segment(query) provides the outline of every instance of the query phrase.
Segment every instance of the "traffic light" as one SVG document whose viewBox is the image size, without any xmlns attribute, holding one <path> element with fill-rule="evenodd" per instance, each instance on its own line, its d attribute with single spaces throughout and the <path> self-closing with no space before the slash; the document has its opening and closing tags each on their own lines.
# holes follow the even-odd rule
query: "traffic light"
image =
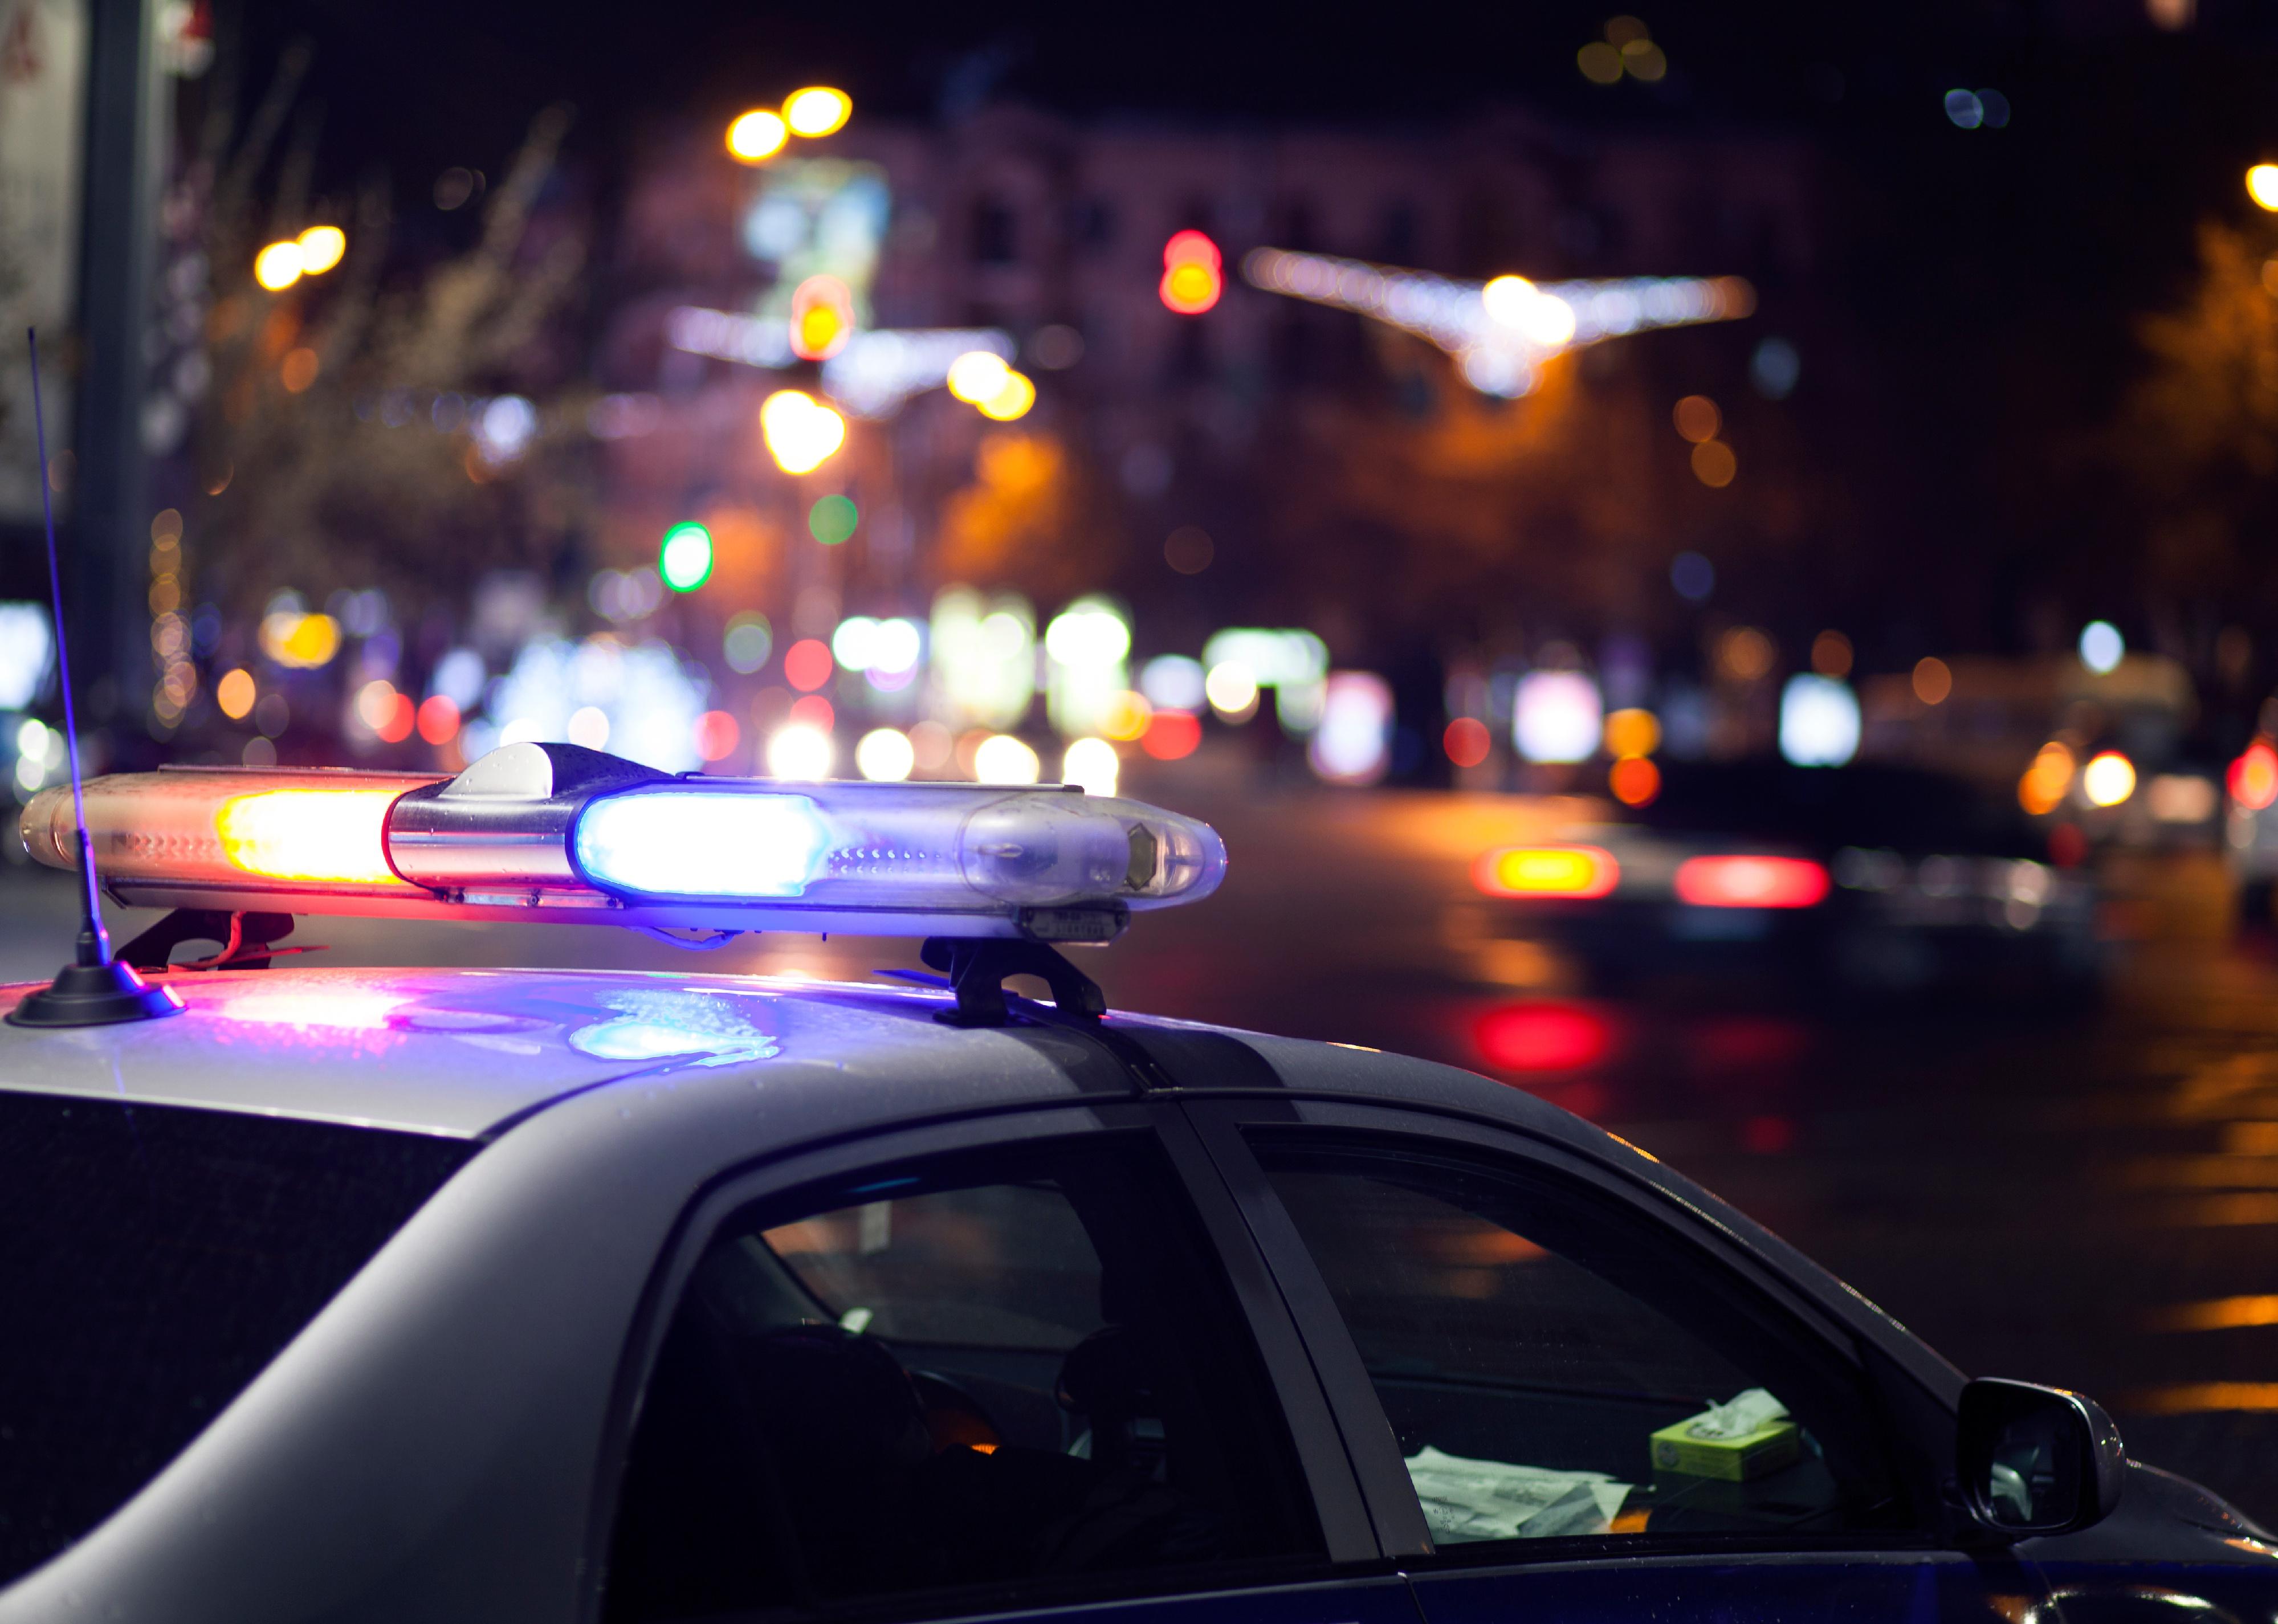
<svg viewBox="0 0 2278 1624">
<path fill-rule="evenodd" d="M 845 347 L 853 333 L 855 318 L 851 291 L 840 278 L 821 273 L 806 278 L 794 292 L 791 306 L 790 346 L 796 356 L 807 361 L 825 361 Z"/>
<path fill-rule="evenodd" d="M 1181 231 L 1169 239 L 1164 250 L 1165 271 L 1158 288 L 1162 302 L 1173 312 L 1187 316 L 1199 315 L 1213 308 L 1223 292 L 1222 256 L 1216 244 L 1204 233 L 1191 229 Z"/>
<path fill-rule="evenodd" d="M 688 521 L 677 523 L 666 531 L 660 545 L 659 572 L 665 583 L 675 591 L 690 592 L 702 586 L 710 577 L 714 564 L 714 543 L 707 529 L 699 522 Z"/>
</svg>

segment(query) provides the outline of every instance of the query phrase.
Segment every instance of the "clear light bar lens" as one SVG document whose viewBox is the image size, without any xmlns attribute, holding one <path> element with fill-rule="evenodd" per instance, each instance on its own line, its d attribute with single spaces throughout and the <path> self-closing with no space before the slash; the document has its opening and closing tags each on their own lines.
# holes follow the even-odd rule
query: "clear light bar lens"
<svg viewBox="0 0 2278 1624">
<path fill-rule="evenodd" d="M 806 797 L 668 789 L 615 795 L 595 802 L 579 813 L 573 844 L 578 867 L 592 881 L 607 888 L 654 896 L 792 898 L 804 895 L 830 843 L 830 833 Z"/>
</svg>

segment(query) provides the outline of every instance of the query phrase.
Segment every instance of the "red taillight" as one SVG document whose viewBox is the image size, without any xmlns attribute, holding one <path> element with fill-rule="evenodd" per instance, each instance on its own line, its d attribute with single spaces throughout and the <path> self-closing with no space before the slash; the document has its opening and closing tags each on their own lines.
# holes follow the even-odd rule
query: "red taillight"
<svg viewBox="0 0 2278 1624">
<path fill-rule="evenodd" d="M 2278 751 L 2268 743 L 2258 739 L 2230 764 L 2226 782 L 2232 801 L 2240 807 L 2250 812 L 2262 812 L 2278 801 Z"/>
<path fill-rule="evenodd" d="M 1472 873 L 1474 886 L 1487 896 L 1586 898 L 1601 897 L 1613 890 L 1619 878 L 1619 865 L 1610 852 L 1593 845 L 1501 848 L 1486 852 L 1475 863 Z"/>
<path fill-rule="evenodd" d="M 1674 879 L 1677 894 L 1685 903 L 1705 906 L 1765 908 L 1807 908 L 1823 900 L 1831 884 L 1824 866 L 1807 859 L 1761 855 L 1720 855 L 1693 858 L 1680 864 Z"/>
</svg>

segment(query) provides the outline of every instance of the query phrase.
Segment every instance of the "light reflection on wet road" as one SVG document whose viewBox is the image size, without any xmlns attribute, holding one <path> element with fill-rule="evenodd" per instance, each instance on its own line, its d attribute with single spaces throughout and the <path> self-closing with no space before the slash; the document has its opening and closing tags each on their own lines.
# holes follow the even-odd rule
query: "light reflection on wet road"
<svg viewBox="0 0 2278 1624">
<path fill-rule="evenodd" d="M 2207 858 L 2130 861 L 2111 876 L 2122 942 L 2104 1008 L 2069 1011 L 1944 1003 L 1832 1013 L 1758 984 L 1660 986 L 1623 1001 L 1588 996 L 1553 950 L 1510 934 L 1464 881 L 1479 849 L 1556 827 L 1573 809 L 1516 798 L 1259 789 L 1188 776 L 1128 789 L 1218 823 L 1234 855 L 1228 882 L 1212 903 L 1143 919 L 1115 949 L 1080 956 L 1117 1006 L 1411 1052 L 1481 1071 L 1603 1123 L 1693 1175 L 1825 1262 L 1968 1370 L 2074 1385 L 2107 1403 L 2138 1455 L 2205 1480 L 2264 1520 L 2278 1518 L 2278 961 L 2228 939 L 2220 873 Z M 581 929 L 389 927 L 322 919 L 294 937 L 334 944 L 310 963 L 485 963 L 784 972 L 846 980 L 916 964 L 915 942 L 762 937 L 698 956 L 623 934 Z M 68 950 L 68 881 L 10 872 L 0 969 L 11 977 L 50 973 Z"/>
</svg>

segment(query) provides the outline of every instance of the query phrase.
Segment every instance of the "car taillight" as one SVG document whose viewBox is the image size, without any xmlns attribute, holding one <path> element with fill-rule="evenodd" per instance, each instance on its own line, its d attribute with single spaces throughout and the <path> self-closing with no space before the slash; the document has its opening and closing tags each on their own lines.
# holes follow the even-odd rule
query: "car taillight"
<svg viewBox="0 0 2278 1624">
<path fill-rule="evenodd" d="M 1504 847 L 1485 852 L 1473 865 L 1472 877 L 1476 888 L 1491 896 L 1593 898 L 1605 896 L 1615 888 L 1621 870 L 1612 853 L 1594 845 Z"/>
<path fill-rule="evenodd" d="M 2235 804 L 2248 812 L 2261 812 L 2278 801 L 2278 751 L 2268 742 L 2258 738 L 2231 764 L 2227 775 L 2228 789 Z"/>
<path fill-rule="evenodd" d="M 1675 878 L 1677 895 L 1685 903 L 1704 906 L 1764 908 L 1805 908 L 1816 905 L 1831 888 L 1827 871 L 1821 864 L 1806 859 L 1763 855 L 1716 855 L 1689 858 L 1678 866 Z"/>
</svg>

